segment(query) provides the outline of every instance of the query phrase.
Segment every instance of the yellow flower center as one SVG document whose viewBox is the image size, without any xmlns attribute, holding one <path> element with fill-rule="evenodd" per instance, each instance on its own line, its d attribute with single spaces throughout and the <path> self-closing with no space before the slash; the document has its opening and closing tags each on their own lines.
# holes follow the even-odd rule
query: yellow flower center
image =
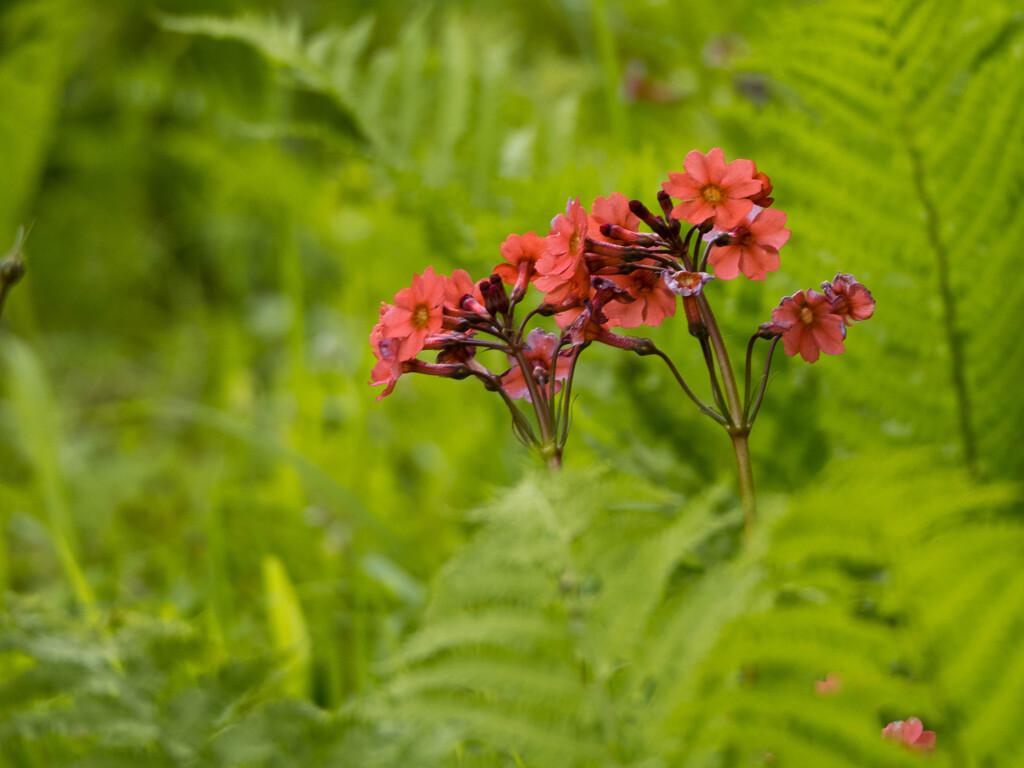
<svg viewBox="0 0 1024 768">
<path fill-rule="evenodd" d="M 700 188 L 699 192 L 701 197 L 706 203 L 714 205 L 721 202 L 726 196 L 725 191 L 718 185 L 711 183 L 707 183 Z"/>
<path fill-rule="evenodd" d="M 430 315 L 429 306 L 423 302 L 414 307 L 411 317 L 411 324 L 416 328 L 422 328 L 427 324 Z"/>
<path fill-rule="evenodd" d="M 814 320 L 814 311 L 809 307 L 805 306 L 800 309 L 799 318 L 802 323 L 806 325 L 812 324 Z"/>
</svg>

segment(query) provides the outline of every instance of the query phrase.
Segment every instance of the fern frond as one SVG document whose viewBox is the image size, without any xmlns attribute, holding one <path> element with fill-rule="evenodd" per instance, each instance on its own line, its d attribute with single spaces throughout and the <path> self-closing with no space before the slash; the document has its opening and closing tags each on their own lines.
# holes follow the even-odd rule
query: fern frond
<svg viewBox="0 0 1024 768">
<path fill-rule="evenodd" d="M 856 10 L 829 4 L 806 4 L 771 25 L 775 40 L 759 53 L 754 63 L 798 96 L 752 117 L 767 133 L 767 148 L 796 234 L 786 266 L 805 285 L 813 285 L 842 268 L 870 284 L 878 301 L 875 319 L 850 331 L 849 354 L 840 371 L 826 371 L 843 410 L 858 409 L 873 434 L 883 430 L 896 438 L 956 446 L 965 463 L 1004 477 L 1018 477 L 1024 464 L 1024 450 L 1007 450 L 1011 424 L 1019 424 L 1020 399 L 1009 396 L 1024 373 L 1024 353 L 1007 340 L 1016 338 L 1016 320 L 1004 292 L 1019 292 L 1008 276 L 1017 263 L 1022 223 L 1016 200 L 1024 186 L 1024 116 L 1019 108 L 1024 88 L 1019 61 L 1024 25 L 1009 3 L 936 2 L 858 3 Z"/>
</svg>

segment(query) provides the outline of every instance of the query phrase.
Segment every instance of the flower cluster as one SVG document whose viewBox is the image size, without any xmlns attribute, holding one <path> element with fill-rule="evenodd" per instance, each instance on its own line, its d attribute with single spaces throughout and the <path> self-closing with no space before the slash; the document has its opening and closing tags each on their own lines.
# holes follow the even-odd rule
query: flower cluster
<svg viewBox="0 0 1024 768">
<path fill-rule="evenodd" d="M 747 351 L 745 388 L 742 396 L 704 289 L 711 279 L 732 280 L 741 275 L 760 282 L 780 267 L 780 250 L 789 240 L 785 214 L 774 207 L 773 184 L 750 160 L 740 159 L 727 163 L 721 148 L 705 154 L 695 150 L 685 156 L 682 173 L 671 173 L 658 194 L 659 214 L 617 192 L 595 200 L 588 211 L 577 199 L 569 199 L 565 212 L 554 217 L 546 237 L 533 232 L 509 235 L 500 248 L 503 259 L 485 280 L 474 281 L 461 269 L 448 278 L 428 268 L 382 308 L 370 338 L 376 360 L 370 384 L 386 387 L 380 397 L 390 394 L 400 376 L 410 372 L 453 378 L 475 377 L 501 396 L 512 413 L 516 434 L 556 464 L 566 441 L 572 381 L 580 353 L 594 341 L 664 360 L 686 395 L 707 415 L 725 427 L 740 451 L 760 406 L 775 345 L 781 338 L 786 353 L 814 363 L 821 353 L 841 353 L 847 325 L 871 316 L 875 304 L 869 292 L 849 274 L 841 273 L 819 293 L 805 290 L 786 298 L 751 338 Z M 707 364 L 712 402 L 704 402 L 688 384 L 668 356 L 647 339 L 619 333 L 614 329 L 654 328 L 674 316 L 681 301 L 688 328 L 700 344 Z M 752 393 L 752 355 L 756 339 L 771 339 L 758 389 Z M 492 370 L 479 361 L 476 354 L 490 350 L 499 364 Z M 541 296 L 531 310 L 520 311 L 531 288 Z M 528 328 L 532 321 L 553 317 L 553 326 Z M 529 419 L 515 403 L 522 400 L 534 409 Z M 419 358 L 425 351 L 438 353 L 433 362 Z"/>
<path fill-rule="evenodd" d="M 871 317 L 874 310 L 874 301 L 870 292 L 850 274 L 837 273 L 833 281 L 822 283 L 822 294 L 813 290 L 801 291 L 783 299 L 772 315 L 772 321 L 762 326 L 762 333 L 767 336 L 781 336 L 786 354 L 792 356 L 800 354 L 806 362 L 818 361 L 820 351 L 833 355 L 843 352 L 847 325 Z"/>
</svg>

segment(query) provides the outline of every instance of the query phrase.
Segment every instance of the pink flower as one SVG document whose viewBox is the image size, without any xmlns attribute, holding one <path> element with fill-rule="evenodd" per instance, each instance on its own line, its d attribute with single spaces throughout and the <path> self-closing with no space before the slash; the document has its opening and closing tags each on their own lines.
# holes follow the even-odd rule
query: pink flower
<svg viewBox="0 0 1024 768">
<path fill-rule="evenodd" d="M 828 673 L 824 680 L 815 680 L 814 685 L 815 693 L 820 696 L 828 696 L 838 694 L 842 688 L 842 680 L 840 676 L 834 673 Z"/>
<path fill-rule="evenodd" d="M 676 297 L 666 284 L 660 272 L 643 269 L 624 275 L 610 276 L 610 280 L 628 292 L 636 301 L 630 303 L 614 302 L 605 305 L 604 312 L 609 320 L 609 326 L 620 326 L 624 328 L 635 328 L 643 325 L 658 326 L 667 318 L 674 316 L 676 311 Z M 655 265 L 655 261 L 644 259 L 639 264 Z"/>
<path fill-rule="evenodd" d="M 529 373 L 541 387 L 544 394 L 547 390 L 552 360 L 559 342 L 559 336 L 545 332 L 542 328 L 535 328 L 528 334 L 524 348 L 524 357 L 530 369 Z M 514 358 L 509 358 L 513 365 L 501 378 L 503 387 L 511 399 L 523 398 L 532 403 L 523 370 Z M 563 354 L 559 354 L 556 364 L 556 393 L 560 388 L 560 383 L 568 377 L 571 366 L 571 359 Z"/>
<path fill-rule="evenodd" d="M 379 325 L 379 337 L 383 339 L 399 339 L 399 346 L 394 352 L 395 359 L 402 361 L 409 360 L 422 350 L 427 337 L 441 330 L 443 322 L 443 309 L 446 293 L 445 278 L 434 273 L 433 268 L 428 266 L 422 276 L 414 275 L 412 286 L 401 290 L 395 295 L 395 303 L 382 315 Z"/>
<path fill-rule="evenodd" d="M 384 390 L 375 400 L 380 401 L 391 393 L 403 371 L 403 363 L 395 357 L 395 351 L 400 343 L 399 339 L 380 339 L 374 346 L 373 352 L 378 361 L 372 369 L 369 386 L 385 386 Z"/>
<path fill-rule="evenodd" d="M 630 231 L 637 231 L 641 222 L 640 218 L 629 208 L 629 199 L 621 193 L 614 192 L 607 198 L 599 197 L 594 200 L 589 219 L 588 235 L 597 240 L 607 240 L 600 232 L 600 225 L 605 224 L 611 224 Z"/>
<path fill-rule="evenodd" d="M 703 286 L 715 276 L 708 273 L 681 271 L 673 272 L 666 269 L 662 274 L 666 285 L 670 291 L 682 297 L 682 301 L 690 333 L 699 337 L 706 337 L 706 330 L 696 297 L 703 292 Z"/>
<path fill-rule="evenodd" d="M 585 298 L 590 292 L 589 274 L 584 257 L 588 223 L 587 213 L 577 200 L 569 199 L 566 214 L 560 214 L 552 222 L 552 228 L 546 240 L 546 251 L 537 261 L 536 268 L 540 276 L 535 281 L 536 288 L 546 293 L 545 302 L 553 304 L 562 304 L 574 298 Z"/>
<path fill-rule="evenodd" d="M 773 325 L 782 330 L 781 334 L 786 354 L 792 356 L 799 354 L 808 362 L 812 363 L 818 360 L 820 351 L 830 354 L 841 354 L 844 350 L 845 327 L 841 318 L 833 312 L 831 303 L 826 296 L 813 290 L 801 291 L 792 296 L 784 298 L 772 314 Z"/>
<path fill-rule="evenodd" d="M 838 273 L 832 283 L 825 282 L 821 285 L 824 293 L 832 303 L 833 313 L 841 317 L 848 326 L 853 322 L 870 318 L 874 314 L 875 302 L 869 290 L 857 281 L 852 274 Z"/>
<path fill-rule="evenodd" d="M 504 282 L 512 285 L 521 284 L 523 291 L 528 283 L 534 279 L 536 273 L 535 269 L 536 263 L 545 252 L 547 247 L 546 239 L 538 236 L 535 232 L 531 231 L 522 235 L 510 234 L 502 244 L 500 250 L 506 262 L 495 267 L 494 272 L 500 276 Z"/>
<path fill-rule="evenodd" d="M 456 269 L 450 278 L 446 276 L 442 277 L 445 288 L 445 295 L 444 304 L 453 308 L 459 308 L 462 297 L 469 294 L 481 304 L 483 303 L 483 297 L 478 285 L 473 280 L 465 269 Z"/>
<path fill-rule="evenodd" d="M 734 279 L 741 272 L 752 280 L 764 280 L 768 271 L 778 270 L 780 265 L 779 250 L 789 239 L 790 231 L 785 228 L 786 214 L 776 209 L 762 209 L 751 220 L 743 219 L 728 235 L 728 244 L 712 247 L 709 263 L 714 266 L 716 277 L 726 280 Z"/>
<path fill-rule="evenodd" d="M 754 178 L 756 169 L 752 161 L 745 159 L 737 159 L 726 165 L 723 151 L 719 148 L 714 148 L 706 155 L 696 150 L 689 152 L 684 160 L 685 173 L 669 173 L 669 181 L 662 184 L 664 191 L 673 197 L 683 201 L 673 208 L 671 216 L 698 225 L 713 217 L 716 228 L 726 230 L 734 228 L 752 209 L 753 204 L 750 198 L 761 194 L 764 188 L 762 181 Z"/>
<path fill-rule="evenodd" d="M 917 717 L 912 717 L 905 721 L 895 721 L 890 723 L 881 730 L 882 739 L 898 742 L 920 751 L 930 751 L 934 749 L 937 734 L 933 731 L 924 731 L 922 722 Z"/>
</svg>

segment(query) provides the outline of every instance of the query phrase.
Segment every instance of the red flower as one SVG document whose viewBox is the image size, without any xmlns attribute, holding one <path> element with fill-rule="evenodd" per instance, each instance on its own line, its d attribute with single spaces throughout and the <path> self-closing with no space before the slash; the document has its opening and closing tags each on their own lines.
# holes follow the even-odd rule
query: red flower
<svg viewBox="0 0 1024 768">
<path fill-rule="evenodd" d="M 378 360 L 371 372 L 369 386 L 377 386 L 386 385 L 384 390 L 375 400 L 380 401 L 392 392 L 398 379 L 403 374 L 403 363 L 395 357 L 395 351 L 400 343 L 398 339 L 379 339 L 374 345 L 373 351 Z M 374 337 L 371 333 L 371 343 Z"/>
<path fill-rule="evenodd" d="M 706 155 L 696 150 L 689 152 L 684 161 L 685 173 L 669 173 L 669 181 L 662 184 L 664 191 L 673 197 L 683 201 L 674 207 L 671 213 L 673 217 L 698 225 L 713 217 L 715 227 L 725 230 L 732 229 L 749 213 L 753 205 L 750 198 L 761 193 L 763 189 L 763 182 L 754 178 L 755 166 L 751 160 L 737 159 L 726 165 L 723 151 L 719 148 L 714 148 Z"/>
<path fill-rule="evenodd" d="M 627 275 L 609 276 L 611 280 L 637 300 L 631 303 L 615 302 L 606 304 L 603 310 L 609 321 L 608 326 L 620 326 L 624 328 L 635 328 L 643 325 L 658 326 L 667 318 L 674 316 L 677 302 L 674 293 L 670 290 L 660 272 L 643 269 L 635 271 Z M 655 265 L 654 260 L 644 259 L 638 264 Z"/>
<path fill-rule="evenodd" d="M 929 751 L 934 749 L 937 734 L 933 731 L 924 731 L 922 722 L 917 717 L 912 717 L 905 721 L 893 721 L 883 728 L 881 734 L 883 739 L 898 742 L 920 751 Z"/>
<path fill-rule="evenodd" d="M 841 317 L 848 326 L 853 322 L 870 318 L 874 314 L 875 302 L 869 290 L 857 281 L 852 274 L 838 273 L 832 283 L 822 283 L 823 293 L 832 301 L 833 313 Z"/>
<path fill-rule="evenodd" d="M 513 285 L 522 284 L 522 290 L 536 276 L 535 267 L 537 260 L 545 253 L 547 246 L 546 239 L 539 237 L 535 232 L 531 231 L 522 235 L 510 234 L 502 244 L 500 250 L 507 263 L 499 264 L 493 271 L 500 276 L 504 282 Z"/>
<path fill-rule="evenodd" d="M 799 353 L 807 362 L 814 363 L 819 357 L 819 350 L 829 354 L 841 354 L 844 350 L 845 327 L 841 318 L 833 312 L 831 303 L 827 297 L 813 290 L 799 292 L 790 297 L 785 297 L 772 314 L 773 325 L 780 328 L 786 354 L 792 356 Z"/>
<path fill-rule="evenodd" d="M 422 276 L 414 275 L 412 286 L 401 290 L 395 295 L 395 304 L 381 316 L 380 333 L 382 339 L 398 339 L 400 343 L 394 355 L 398 361 L 410 360 L 422 349 L 428 336 L 441 330 L 443 322 L 443 305 L 445 301 L 445 278 L 434 273 L 433 268 L 428 266 Z"/>
<path fill-rule="evenodd" d="M 600 225 L 609 224 L 621 227 L 626 230 L 637 231 L 641 222 L 640 218 L 629 208 L 629 199 L 621 193 L 614 192 L 608 198 L 600 197 L 596 198 L 593 204 L 589 221 L 588 235 L 595 240 L 613 242 L 600 233 Z"/>
<path fill-rule="evenodd" d="M 561 214 L 552 221 L 552 229 L 546 239 L 546 251 L 538 260 L 536 266 L 539 276 L 535 282 L 537 288 L 546 293 L 545 302 L 553 304 L 562 304 L 574 298 L 585 298 L 590 290 L 589 274 L 584 257 L 588 224 L 586 211 L 577 200 L 569 199 L 566 214 Z"/>
<path fill-rule="evenodd" d="M 530 368 L 530 373 L 540 385 L 545 394 L 547 391 L 545 382 L 549 380 L 552 359 L 559 342 L 559 336 L 545 332 L 542 328 L 535 328 L 528 334 L 524 348 L 524 356 Z M 525 398 L 528 402 L 532 402 L 523 372 L 517 361 L 510 357 L 513 366 L 501 377 L 503 387 L 511 399 Z M 571 367 L 571 358 L 560 354 L 556 363 L 556 393 L 560 388 L 560 383 L 568 377 Z"/>
<path fill-rule="evenodd" d="M 455 269 L 451 277 L 443 276 L 445 295 L 444 304 L 450 307 L 459 308 L 462 297 L 469 294 L 480 303 L 483 304 L 483 297 L 478 285 L 473 280 L 467 271 L 462 269 Z"/>
<path fill-rule="evenodd" d="M 727 280 L 735 278 L 741 272 L 752 280 L 764 280 L 768 271 L 779 270 L 779 250 L 789 239 L 790 231 L 784 228 L 786 214 L 776 209 L 758 210 L 752 219 L 743 219 L 728 235 L 728 244 L 713 246 L 708 262 L 715 267 L 715 276 Z"/>
</svg>

